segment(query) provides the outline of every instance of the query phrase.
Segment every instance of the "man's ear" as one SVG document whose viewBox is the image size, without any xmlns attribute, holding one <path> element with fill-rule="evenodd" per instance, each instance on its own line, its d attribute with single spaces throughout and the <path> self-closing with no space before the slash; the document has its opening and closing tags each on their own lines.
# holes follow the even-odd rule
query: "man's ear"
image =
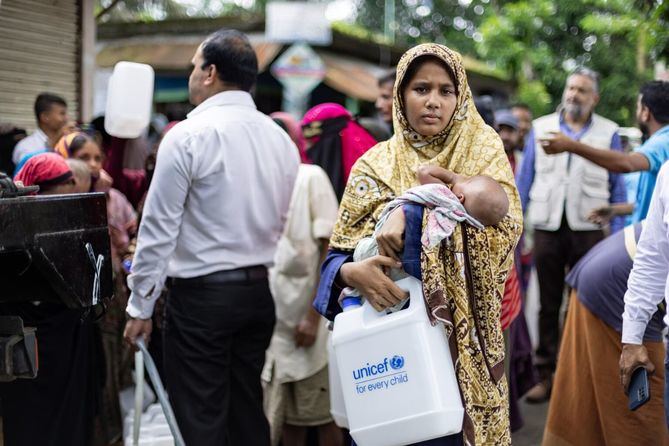
<svg viewBox="0 0 669 446">
<path fill-rule="evenodd" d="M 210 64 L 207 68 L 207 75 L 204 82 L 205 85 L 211 85 L 216 82 L 216 81 L 218 77 L 218 73 L 216 65 L 212 64 Z"/>
<path fill-rule="evenodd" d="M 640 118 L 643 123 L 650 121 L 652 117 L 652 114 L 650 110 L 647 106 L 643 105 L 641 105 L 641 109 Z"/>
<path fill-rule="evenodd" d="M 594 99 L 593 108 L 598 105 L 598 104 L 600 100 L 600 96 L 597 92 L 594 97 Z"/>
</svg>

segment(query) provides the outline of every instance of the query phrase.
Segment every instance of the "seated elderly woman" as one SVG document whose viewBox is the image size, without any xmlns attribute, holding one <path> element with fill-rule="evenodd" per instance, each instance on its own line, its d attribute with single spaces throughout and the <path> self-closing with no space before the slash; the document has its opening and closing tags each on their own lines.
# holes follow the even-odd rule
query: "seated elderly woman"
<svg viewBox="0 0 669 446">
<path fill-rule="evenodd" d="M 363 155 L 353 166 L 343 197 L 331 241 L 331 250 L 324 264 L 315 309 L 331 320 L 339 311 L 338 298 L 345 287 L 357 288 L 378 310 L 390 307 L 405 299 L 405 293 L 384 274 L 384 268 L 402 266 L 406 272 L 422 280 L 424 293 L 431 320 L 443 322 L 446 328 L 465 410 L 462 433 L 441 439 L 430 440 L 430 444 L 454 445 L 469 444 L 510 445 L 508 393 L 504 372 L 504 344 L 500 321 L 501 304 L 505 281 L 512 263 L 513 251 L 522 230 L 522 217 L 518 195 L 509 163 L 498 135 L 484 123 L 475 108 L 460 55 L 443 45 L 423 44 L 409 50 L 400 60 L 394 92 L 394 136 L 389 140 L 378 144 Z M 467 225 L 458 224 L 449 241 L 430 247 L 420 243 L 424 222 L 422 205 L 406 204 L 388 218 L 376 237 L 379 247 L 379 255 L 357 262 L 353 261 L 352 254 L 360 240 L 372 235 L 380 214 L 389 202 L 417 184 L 417 169 L 424 164 L 438 166 L 463 176 L 485 175 L 499 183 L 507 194 L 509 203 L 508 214 L 497 224 L 480 229 Z"/>
<path fill-rule="evenodd" d="M 340 105 L 335 103 L 324 103 L 313 107 L 304 114 L 301 125 L 306 145 L 306 161 L 322 167 L 329 177 L 338 200 L 341 200 L 351 169 L 357 159 L 377 142 L 367 131 L 356 122 L 350 112 Z"/>
<path fill-rule="evenodd" d="M 62 157 L 54 153 L 42 153 L 32 157 L 24 164 L 15 177 L 14 180 L 21 183 L 25 186 L 39 186 L 39 195 L 50 195 L 75 193 L 75 180 L 72 172 L 70 168 Z"/>
</svg>

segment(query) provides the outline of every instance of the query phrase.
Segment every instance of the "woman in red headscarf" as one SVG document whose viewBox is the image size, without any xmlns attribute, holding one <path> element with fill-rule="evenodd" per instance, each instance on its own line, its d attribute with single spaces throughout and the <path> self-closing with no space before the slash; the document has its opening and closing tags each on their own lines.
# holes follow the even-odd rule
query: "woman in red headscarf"
<svg viewBox="0 0 669 446">
<path fill-rule="evenodd" d="M 341 105 L 334 103 L 324 103 L 312 108 L 306 113 L 301 122 L 302 129 L 307 145 L 307 156 L 310 161 L 324 169 L 333 185 L 337 197 L 340 201 L 350 172 L 357 159 L 378 142 L 353 119 L 352 115 Z"/>
<path fill-rule="evenodd" d="M 39 186 L 40 188 L 37 194 L 44 195 L 66 194 L 74 192 L 75 183 L 72 172 L 64 159 L 60 156 L 54 153 L 43 153 L 30 158 L 23 166 L 14 179 L 15 182 L 20 182 L 25 186 Z"/>
</svg>

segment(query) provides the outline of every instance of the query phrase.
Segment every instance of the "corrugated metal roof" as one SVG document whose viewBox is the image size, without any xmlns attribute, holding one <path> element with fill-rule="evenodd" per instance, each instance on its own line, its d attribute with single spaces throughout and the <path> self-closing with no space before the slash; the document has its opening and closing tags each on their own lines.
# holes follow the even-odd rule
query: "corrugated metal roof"
<svg viewBox="0 0 669 446">
<path fill-rule="evenodd" d="M 157 70 L 189 70 L 192 57 L 203 39 L 199 38 L 191 42 L 175 41 L 168 37 L 161 41 L 131 42 L 114 42 L 104 46 L 96 55 L 96 65 L 100 67 L 113 67 L 118 61 L 128 61 L 148 64 Z M 259 71 L 264 71 L 269 63 L 274 59 L 282 47 L 282 44 L 267 42 L 251 42 L 258 58 Z"/>
</svg>

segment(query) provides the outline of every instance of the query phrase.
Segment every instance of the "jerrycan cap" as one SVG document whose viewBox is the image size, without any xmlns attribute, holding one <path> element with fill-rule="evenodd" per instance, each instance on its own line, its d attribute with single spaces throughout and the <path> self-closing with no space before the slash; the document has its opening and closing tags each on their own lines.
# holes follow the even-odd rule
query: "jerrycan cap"
<svg viewBox="0 0 669 446">
<path fill-rule="evenodd" d="M 341 306 L 344 311 L 348 311 L 347 310 L 356 308 L 361 306 L 361 298 L 358 296 L 348 296 L 344 298 L 343 298 L 341 302 Z"/>
</svg>

